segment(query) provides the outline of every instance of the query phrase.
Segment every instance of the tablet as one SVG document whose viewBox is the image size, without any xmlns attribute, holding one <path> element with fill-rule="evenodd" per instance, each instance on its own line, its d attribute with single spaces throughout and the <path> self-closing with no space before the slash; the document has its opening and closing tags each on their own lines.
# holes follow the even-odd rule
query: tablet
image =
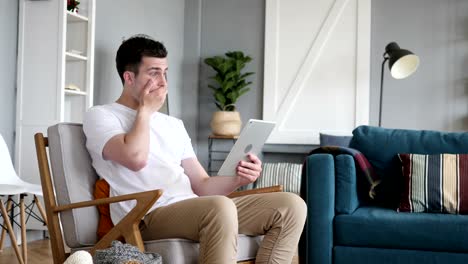
<svg viewBox="0 0 468 264">
<path fill-rule="evenodd" d="M 264 144 L 273 130 L 275 126 L 275 122 L 264 121 L 262 120 L 250 119 L 242 130 L 236 142 L 220 168 L 218 175 L 227 176 L 236 176 L 236 168 L 238 164 L 241 160 L 247 161 L 247 154 L 250 153 L 254 154 L 258 156 L 261 152 Z"/>
</svg>

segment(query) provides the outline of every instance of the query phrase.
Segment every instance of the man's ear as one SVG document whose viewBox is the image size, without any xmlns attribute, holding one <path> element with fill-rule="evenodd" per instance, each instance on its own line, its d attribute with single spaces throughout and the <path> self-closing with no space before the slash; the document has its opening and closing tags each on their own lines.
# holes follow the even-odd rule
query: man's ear
<svg viewBox="0 0 468 264">
<path fill-rule="evenodd" d="M 126 71 L 123 73 L 123 77 L 126 84 L 133 85 L 135 80 L 135 74 L 132 72 L 130 71 Z"/>
</svg>

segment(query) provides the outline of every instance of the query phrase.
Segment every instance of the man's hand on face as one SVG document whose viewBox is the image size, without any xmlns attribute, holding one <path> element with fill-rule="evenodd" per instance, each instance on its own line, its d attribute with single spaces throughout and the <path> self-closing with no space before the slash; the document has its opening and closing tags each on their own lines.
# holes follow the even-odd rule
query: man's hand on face
<svg viewBox="0 0 468 264">
<path fill-rule="evenodd" d="M 153 79 L 149 79 L 148 81 L 142 90 L 140 94 L 140 106 L 142 106 L 146 108 L 152 113 L 159 111 L 159 110 L 162 106 L 163 105 L 166 98 L 167 90 L 165 86 L 160 86 L 159 88 L 157 84 Z"/>
<path fill-rule="evenodd" d="M 250 161 L 240 161 L 236 169 L 239 179 L 241 186 L 243 186 L 256 181 L 259 176 L 260 176 L 262 169 L 262 163 L 258 157 L 256 155 L 249 153 L 247 156 L 249 160 Z"/>
</svg>

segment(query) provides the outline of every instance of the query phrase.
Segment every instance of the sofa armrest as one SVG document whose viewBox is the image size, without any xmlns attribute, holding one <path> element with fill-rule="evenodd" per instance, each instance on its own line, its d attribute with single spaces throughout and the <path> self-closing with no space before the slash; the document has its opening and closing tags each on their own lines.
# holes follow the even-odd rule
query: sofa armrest
<svg viewBox="0 0 468 264">
<path fill-rule="evenodd" d="M 335 215 L 335 164 L 334 157 L 329 154 L 314 154 L 307 157 L 304 166 L 301 193 L 307 204 L 308 210 L 307 220 L 301 240 L 300 253 L 300 263 L 332 263 L 333 229 L 333 219 Z"/>
<path fill-rule="evenodd" d="M 336 201 L 335 206 L 335 210 L 337 214 L 352 214 L 359 206 L 358 192 L 357 185 L 356 169 L 355 162 L 352 156 L 345 154 L 335 156 L 336 189 L 336 193 L 335 197 Z"/>
</svg>

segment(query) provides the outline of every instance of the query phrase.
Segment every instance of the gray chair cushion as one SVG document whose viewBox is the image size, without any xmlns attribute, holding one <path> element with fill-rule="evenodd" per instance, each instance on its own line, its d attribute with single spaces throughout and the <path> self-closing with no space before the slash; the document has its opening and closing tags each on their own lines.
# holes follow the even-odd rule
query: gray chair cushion
<svg viewBox="0 0 468 264">
<path fill-rule="evenodd" d="M 50 158 L 50 162 L 56 196 L 57 204 L 62 205 L 84 201 L 93 200 L 94 186 L 98 177 L 92 165 L 91 159 L 85 145 L 85 136 L 83 132 L 81 124 L 61 123 L 48 128 L 48 137 Z M 96 233 L 98 224 L 99 214 L 96 207 L 87 207 L 81 209 L 69 210 L 61 213 L 60 217 L 66 244 L 71 248 L 93 245 L 97 242 L 97 237 Z"/>
<path fill-rule="evenodd" d="M 176 239 L 165 239 L 149 241 L 145 241 L 145 248 L 146 252 L 157 253 L 162 256 L 163 263 L 178 264 L 198 264 L 199 247 L 199 243 L 190 240 L 174 238 Z M 238 245 L 237 260 L 240 261 L 255 259 L 259 246 L 264 236 L 253 237 L 244 235 L 239 235 L 238 240 Z M 91 247 L 85 247 L 81 248 L 76 248 L 72 249 L 72 253 L 80 250 L 87 250 Z"/>
</svg>

